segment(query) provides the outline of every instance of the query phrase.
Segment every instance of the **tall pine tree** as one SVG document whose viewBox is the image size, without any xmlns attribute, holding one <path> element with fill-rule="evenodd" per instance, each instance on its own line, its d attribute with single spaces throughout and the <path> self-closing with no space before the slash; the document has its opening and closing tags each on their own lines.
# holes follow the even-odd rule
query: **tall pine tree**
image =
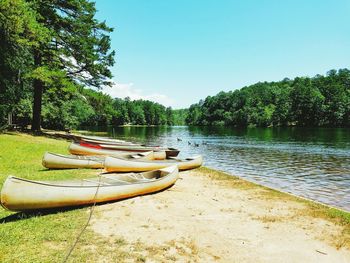
<svg viewBox="0 0 350 263">
<path fill-rule="evenodd" d="M 110 38 L 108 34 L 113 30 L 104 23 L 97 21 L 95 17 L 96 11 L 94 3 L 87 0 L 28 0 L 31 4 L 33 9 L 38 15 L 38 23 L 50 31 L 50 37 L 49 41 L 41 42 L 39 46 L 33 48 L 34 69 L 31 75 L 33 79 L 33 87 L 34 97 L 33 110 L 32 131 L 39 131 L 41 124 L 41 112 L 42 96 L 45 88 L 49 88 L 50 86 L 73 87 L 75 83 L 98 87 L 109 84 L 109 80 L 112 76 L 108 66 L 114 65 L 114 51 L 110 52 Z"/>
</svg>

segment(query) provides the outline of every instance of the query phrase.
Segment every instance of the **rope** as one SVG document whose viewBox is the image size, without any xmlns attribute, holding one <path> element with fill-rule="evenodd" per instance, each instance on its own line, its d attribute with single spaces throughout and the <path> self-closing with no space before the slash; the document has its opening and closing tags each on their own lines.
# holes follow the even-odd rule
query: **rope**
<svg viewBox="0 0 350 263">
<path fill-rule="evenodd" d="M 80 239 L 82 235 L 88 226 L 92 217 L 96 204 L 96 198 L 101 184 L 101 180 L 102 176 L 101 177 L 102 170 L 101 168 L 101 172 L 99 175 L 99 179 L 95 194 L 93 200 L 94 201 L 93 206 L 90 207 L 90 211 L 87 222 L 86 223 L 83 227 L 82 229 L 77 236 L 74 243 L 73 244 L 69 250 L 66 256 L 62 262 L 65 263 L 67 262 L 72 253 Z"/>
</svg>

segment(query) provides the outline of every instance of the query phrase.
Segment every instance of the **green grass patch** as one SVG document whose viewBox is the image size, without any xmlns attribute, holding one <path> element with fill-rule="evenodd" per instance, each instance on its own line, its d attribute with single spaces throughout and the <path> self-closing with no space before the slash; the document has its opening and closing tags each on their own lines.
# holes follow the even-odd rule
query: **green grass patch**
<svg viewBox="0 0 350 263">
<path fill-rule="evenodd" d="M 82 208 L 45 214 L 41 212 L 35 214 L 15 213 L 0 208 L 0 245 L 1 249 L 0 258 L 0 262 L 58 262 L 62 261 L 76 237 L 86 222 L 88 216 L 89 208 Z M 99 170 L 80 169 L 58 170 L 49 170 L 43 167 L 41 163 L 44 153 L 48 151 L 65 154 L 68 154 L 69 141 L 53 139 L 40 136 L 32 136 L 27 134 L 17 133 L 0 134 L 0 188 L 8 176 L 11 175 L 36 180 L 57 180 L 75 178 L 91 177 L 97 174 Z M 88 229 L 83 235 L 81 240 L 72 255 L 72 260 L 79 262 L 84 262 L 97 257 L 95 255 L 96 250 L 90 247 L 91 243 L 95 243 L 100 252 L 103 238 L 97 236 Z"/>
</svg>

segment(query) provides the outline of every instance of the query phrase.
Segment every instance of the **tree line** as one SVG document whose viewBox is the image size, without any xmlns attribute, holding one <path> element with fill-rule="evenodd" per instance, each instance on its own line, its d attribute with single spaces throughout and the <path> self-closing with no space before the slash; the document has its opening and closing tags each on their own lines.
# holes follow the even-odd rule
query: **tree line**
<svg viewBox="0 0 350 263">
<path fill-rule="evenodd" d="M 146 100 L 137 100 L 131 101 L 128 97 L 124 99 L 114 98 L 102 92 L 80 87 L 78 91 L 68 91 L 61 89 L 47 91 L 43 96 L 42 117 L 42 127 L 45 128 L 62 130 L 65 129 L 73 129 L 81 127 L 94 126 L 124 125 L 128 124 L 133 125 L 174 125 L 174 117 L 172 107 L 166 107 L 160 104 Z M 24 126 L 29 125 L 32 120 L 32 104 L 30 92 L 27 97 L 20 100 L 14 111 L 14 116 L 13 121 Z"/>
<path fill-rule="evenodd" d="M 250 126 L 268 127 L 271 126 L 289 126 L 293 125 L 298 126 L 350 127 L 350 70 L 346 69 L 341 69 L 337 70 L 330 70 L 325 76 L 321 75 L 317 75 L 314 77 L 297 77 L 294 79 L 285 78 L 284 80 L 276 82 L 261 82 L 232 91 L 226 92 L 221 92 L 214 96 L 209 96 L 204 100 L 190 106 L 186 118 L 186 125 L 225 125 L 245 127 Z"/>
</svg>

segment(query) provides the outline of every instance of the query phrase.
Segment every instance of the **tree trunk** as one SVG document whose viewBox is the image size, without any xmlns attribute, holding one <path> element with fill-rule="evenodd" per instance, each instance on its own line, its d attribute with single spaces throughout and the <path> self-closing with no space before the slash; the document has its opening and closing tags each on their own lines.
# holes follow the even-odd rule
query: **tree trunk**
<svg viewBox="0 0 350 263">
<path fill-rule="evenodd" d="M 41 130 L 41 112 L 42 102 L 43 88 L 44 86 L 42 81 L 37 79 L 35 79 L 33 83 L 33 96 L 34 94 L 33 108 L 32 127 L 31 126 L 32 131 L 37 132 Z M 41 64 L 41 56 L 40 56 L 37 51 L 34 58 L 34 61 L 36 66 L 40 66 Z"/>
</svg>

